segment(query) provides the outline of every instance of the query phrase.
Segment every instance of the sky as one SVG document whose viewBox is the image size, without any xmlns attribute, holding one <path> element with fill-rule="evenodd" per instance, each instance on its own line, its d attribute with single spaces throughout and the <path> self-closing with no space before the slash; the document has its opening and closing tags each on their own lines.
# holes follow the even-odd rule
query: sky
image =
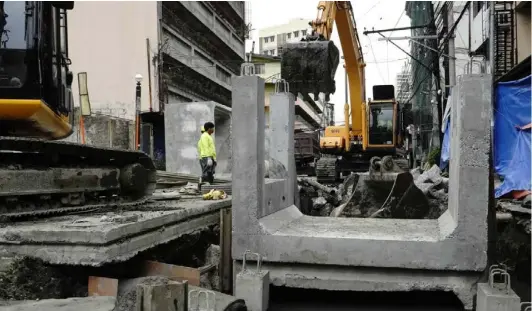
<svg viewBox="0 0 532 311">
<path fill-rule="evenodd" d="M 373 34 L 363 35 L 364 28 L 371 30 L 410 26 L 410 20 L 404 11 L 405 1 L 389 0 L 385 1 L 371 0 L 351 1 L 364 55 L 364 59 L 367 64 L 366 69 L 366 97 L 372 97 L 372 86 L 378 84 L 395 84 L 395 76 L 400 72 L 402 65 L 407 61 L 408 56 L 393 45 L 384 41 L 378 41 L 379 35 Z M 316 19 L 318 1 L 300 0 L 283 1 L 275 0 L 258 0 L 248 2 L 251 8 L 252 39 L 246 45 L 246 53 L 251 50 L 252 40 L 256 41 L 256 53 L 258 49 L 258 30 L 267 27 L 283 24 L 294 18 L 305 18 L 309 20 Z M 345 101 L 345 73 L 342 69 L 342 59 L 336 73 L 336 93 L 331 96 L 331 102 L 335 104 L 335 121 L 344 122 L 343 111 L 343 105 Z M 410 30 L 384 33 L 385 36 L 396 37 L 410 36 Z M 396 40 L 395 43 L 408 52 L 410 50 L 408 40 Z M 333 41 L 343 55 L 335 26 L 333 33 Z"/>
</svg>

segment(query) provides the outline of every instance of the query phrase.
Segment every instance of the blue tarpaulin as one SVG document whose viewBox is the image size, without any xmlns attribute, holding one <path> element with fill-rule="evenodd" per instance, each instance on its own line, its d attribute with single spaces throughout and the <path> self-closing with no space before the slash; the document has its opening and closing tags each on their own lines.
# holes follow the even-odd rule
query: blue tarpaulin
<svg viewBox="0 0 532 311">
<path fill-rule="evenodd" d="M 503 183 L 495 190 L 495 197 L 498 198 L 514 190 L 532 190 L 531 175 L 531 130 L 522 130 L 518 128 L 532 123 L 531 112 L 531 75 L 520 80 L 507 82 L 498 83 L 496 90 L 496 99 L 494 117 L 494 163 L 496 173 L 504 179 Z"/>
<path fill-rule="evenodd" d="M 531 161 L 531 129 L 522 130 L 518 128 L 532 123 L 531 112 L 532 107 L 531 100 L 531 76 L 519 80 L 499 83 L 496 87 L 496 97 L 494 117 L 494 148 L 494 163 L 496 173 L 503 178 L 503 182 L 495 191 L 495 197 L 498 198 L 515 190 L 532 190 L 531 173 L 532 166 Z M 444 169 L 450 160 L 450 116 L 446 117 L 443 128 L 444 136 L 441 151 L 440 169 Z"/>
<path fill-rule="evenodd" d="M 441 150 L 440 165 L 440 169 L 443 170 L 446 168 L 449 162 L 450 156 L 450 118 L 447 118 L 447 123 L 445 128 L 443 140 Z"/>
</svg>

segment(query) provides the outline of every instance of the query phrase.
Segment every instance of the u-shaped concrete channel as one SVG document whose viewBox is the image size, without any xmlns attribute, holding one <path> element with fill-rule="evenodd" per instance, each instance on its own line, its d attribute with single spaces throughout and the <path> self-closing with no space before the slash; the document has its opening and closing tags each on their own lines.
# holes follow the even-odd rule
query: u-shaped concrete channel
<svg viewBox="0 0 532 311">
<path fill-rule="evenodd" d="M 376 219 L 315 217 L 303 215 L 295 205 L 294 190 L 295 171 L 290 161 L 293 157 L 293 138 L 294 98 L 289 94 L 275 94 L 270 100 L 272 141 L 269 155 L 287 166 L 288 179 L 264 179 L 264 151 L 265 128 L 264 103 L 264 80 L 256 76 L 234 77 L 232 81 L 232 129 L 233 137 L 232 204 L 233 226 L 232 255 L 235 262 L 234 273 L 239 271 L 243 253 L 248 250 L 263 255 L 262 268 L 269 272 L 270 283 L 277 286 L 343 291 L 394 292 L 419 290 L 424 291 L 453 291 L 463 303 L 465 310 L 472 310 L 476 285 L 487 265 L 488 230 L 489 168 L 491 105 L 491 78 L 487 75 L 468 75 L 462 77 L 455 89 L 458 94 L 452 108 L 451 160 L 448 210 L 437 220 Z M 239 286 L 237 277 L 235 287 Z"/>
</svg>

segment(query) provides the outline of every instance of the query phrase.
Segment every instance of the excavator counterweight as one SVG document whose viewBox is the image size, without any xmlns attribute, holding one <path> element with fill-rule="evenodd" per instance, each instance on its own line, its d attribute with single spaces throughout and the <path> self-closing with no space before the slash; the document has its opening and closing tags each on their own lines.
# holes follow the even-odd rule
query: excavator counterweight
<svg viewBox="0 0 532 311">
<path fill-rule="evenodd" d="M 316 99 L 318 93 L 333 94 L 336 89 L 334 77 L 339 63 L 339 51 L 332 41 L 320 40 L 313 41 L 309 40 L 295 43 L 288 43 L 283 48 L 283 53 L 281 63 L 281 78 L 289 83 L 291 92 L 297 95 L 297 93 L 306 94 L 310 93 L 314 94 Z"/>
</svg>

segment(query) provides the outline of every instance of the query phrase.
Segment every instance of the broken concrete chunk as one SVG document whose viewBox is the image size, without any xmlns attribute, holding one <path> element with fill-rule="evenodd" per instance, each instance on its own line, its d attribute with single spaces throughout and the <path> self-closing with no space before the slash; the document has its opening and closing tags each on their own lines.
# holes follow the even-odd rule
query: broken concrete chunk
<svg viewBox="0 0 532 311">
<path fill-rule="evenodd" d="M 416 180 L 415 178 L 416 184 L 420 184 L 430 182 L 434 184 L 438 184 L 442 182 L 441 171 L 437 165 L 433 165 L 430 169 L 424 172 Z"/>
<path fill-rule="evenodd" d="M 410 172 L 413 177 L 414 181 L 415 180 L 421 176 L 422 172 L 420 168 L 419 167 L 412 169 Z"/>
</svg>

